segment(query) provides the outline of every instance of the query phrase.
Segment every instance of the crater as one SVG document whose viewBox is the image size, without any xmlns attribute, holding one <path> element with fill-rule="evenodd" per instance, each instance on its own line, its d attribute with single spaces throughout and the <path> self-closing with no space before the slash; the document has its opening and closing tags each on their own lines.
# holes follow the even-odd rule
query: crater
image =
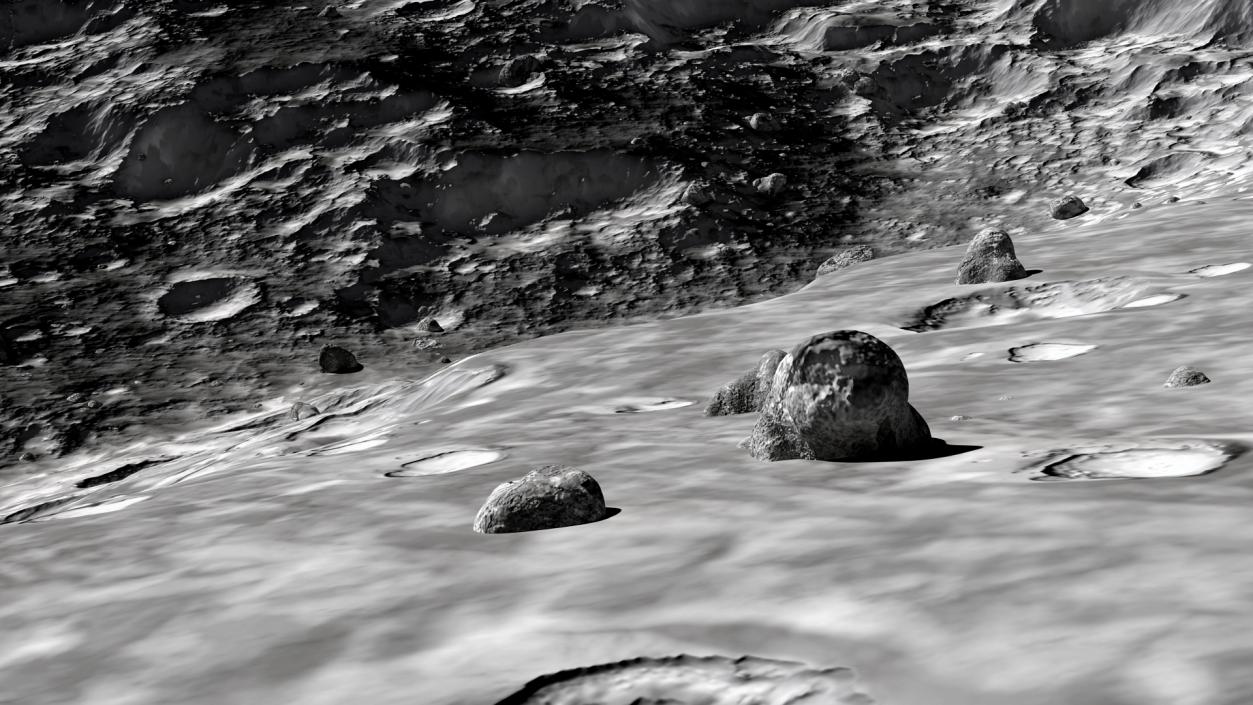
<svg viewBox="0 0 1253 705">
<path fill-rule="evenodd" d="M 1237 262 L 1228 264 L 1214 265 L 1209 265 L 1190 270 L 1189 273 L 1204 277 L 1217 277 L 1232 274 L 1247 269 L 1253 265 L 1253 264 L 1245 262 Z"/>
<path fill-rule="evenodd" d="M 902 328 L 917 333 L 949 328 L 965 328 L 1004 325 L 1030 320 L 1066 318 L 1094 314 L 1126 307 L 1157 305 L 1182 298 L 1179 294 L 1164 294 L 1143 298 L 1145 285 L 1130 279 L 1117 278 L 1070 282 L 1043 283 L 1031 286 L 1015 286 L 985 290 L 965 296 L 947 299 L 919 310 Z"/>
<path fill-rule="evenodd" d="M 872 705 L 874 700 L 856 690 L 854 672 L 847 667 L 814 668 L 803 663 L 747 656 L 739 657 L 678 655 L 671 657 L 647 657 L 557 672 L 537 678 L 496 705 L 670 705 L 799 705 L 806 703 L 829 705 Z"/>
<path fill-rule="evenodd" d="M 1034 343 L 1009 349 L 1011 362 L 1022 363 L 1060 360 L 1078 356 L 1096 349 L 1097 345 L 1054 343 Z"/>
<path fill-rule="evenodd" d="M 1040 481 L 1177 478 L 1204 475 L 1214 472 L 1242 453 L 1240 448 L 1230 444 L 1191 442 L 1169 447 L 1145 447 L 1120 449 L 1109 447 L 1084 452 L 1064 451 L 1037 467 L 1036 474 L 1028 479 Z"/>
<path fill-rule="evenodd" d="M 459 449 L 434 453 L 402 464 L 402 469 L 385 473 L 386 477 L 414 477 L 452 473 L 492 463 L 505 458 L 505 453 L 499 451 L 482 449 Z"/>
<path fill-rule="evenodd" d="M 200 279 L 190 279 L 177 282 L 157 299 L 158 310 L 164 315 L 194 322 L 216 321 L 231 318 L 260 300 L 260 288 L 244 279 L 232 277 L 213 277 Z"/>
</svg>

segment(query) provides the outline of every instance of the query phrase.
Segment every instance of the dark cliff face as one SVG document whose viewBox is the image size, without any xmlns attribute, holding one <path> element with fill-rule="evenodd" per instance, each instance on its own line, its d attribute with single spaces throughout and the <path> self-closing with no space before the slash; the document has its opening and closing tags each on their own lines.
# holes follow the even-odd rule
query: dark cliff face
<svg viewBox="0 0 1253 705">
<path fill-rule="evenodd" d="M 1104 22 L 1093 37 L 1067 31 L 1088 12 L 1054 0 L 1023 2 L 996 15 L 992 3 L 885 3 L 873 13 L 835 3 L 766 0 L 737 4 L 650 0 L 378 3 L 332 11 L 255 2 L 154 1 L 22 2 L 0 28 L 6 59 L 0 89 L 6 127 L 0 141 L 0 189 L 6 254 L 0 261 L 0 362 L 4 362 L 6 453 L 21 453 L 23 429 L 59 427 L 58 399 L 138 381 L 169 388 L 147 407 L 96 409 L 74 423 L 123 424 L 199 397 L 200 390 L 149 374 L 154 368 L 235 379 L 244 387 L 220 393 L 227 408 L 251 400 L 265 368 L 308 368 L 322 341 L 407 354 L 416 370 L 443 357 L 561 329 L 738 304 L 785 292 L 807 280 L 823 257 L 851 242 L 874 242 L 880 254 L 961 242 L 983 226 L 1031 227 L 1034 211 L 1064 188 L 1135 176 L 1138 161 L 1152 164 L 1127 184 L 1159 187 L 1207 170 L 1211 153 L 1199 148 L 1161 161 L 1173 129 L 1237 88 L 1182 89 L 1240 69 L 1221 49 L 1248 33 L 1236 4 L 1176 29 L 1219 44 L 1185 62 L 1118 55 L 1103 63 L 1091 59 L 1091 45 L 1168 17 L 1149 3 Z M 412 351 L 409 332 L 434 317 L 447 331 Z M 753 184 L 771 173 L 783 175 L 778 190 Z M 198 292 L 167 306 L 174 289 Z M 1106 120 L 1111 105 L 1129 118 Z M 1142 122 L 1158 130 L 1145 143 Z"/>
</svg>

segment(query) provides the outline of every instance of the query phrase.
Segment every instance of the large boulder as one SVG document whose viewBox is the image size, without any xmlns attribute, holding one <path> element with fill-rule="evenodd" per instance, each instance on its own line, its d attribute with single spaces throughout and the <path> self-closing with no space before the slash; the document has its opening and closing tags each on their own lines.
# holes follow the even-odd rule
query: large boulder
<svg viewBox="0 0 1253 705">
<path fill-rule="evenodd" d="M 322 349 L 319 360 L 320 367 L 323 372 L 337 374 L 353 373 L 361 371 L 363 367 L 351 352 L 341 347 L 333 346 L 327 346 Z"/>
<path fill-rule="evenodd" d="M 1079 216 L 1089 211 L 1089 209 L 1081 199 L 1075 196 L 1071 195 L 1062 198 L 1052 204 L 1051 209 L 1051 214 L 1054 219 L 1065 220 Z"/>
<path fill-rule="evenodd" d="M 767 396 L 777 367 L 786 354 L 783 350 L 770 350 L 762 356 L 756 370 L 747 373 L 720 388 L 705 408 L 704 415 L 709 416 L 733 415 L 759 411 Z"/>
<path fill-rule="evenodd" d="M 989 228 L 981 231 L 972 239 L 958 268 L 957 284 L 977 284 L 1009 281 L 1024 278 L 1028 273 L 1017 258 L 1013 244 L 1008 234 L 999 230 Z"/>
<path fill-rule="evenodd" d="M 519 480 L 502 483 L 490 495 L 478 513 L 473 524 L 474 531 L 481 533 L 511 533 L 564 527 L 594 522 L 606 518 L 607 512 L 600 485 L 586 472 L 572 467 L 550 465 L 533 470 Z"/>
<path fill-rule="evenodd" d="M 745 445 L 754 458 L 771 461 L 793 459 L 844 460 L 904 457 L 926 448 L 932 443 L 928 425 L 908 402 L 908 380 L 902 361 L 888 345 L 865 332 L 842 330 L 817 335 L 799 344 L 780 362 L 757 424 Z"/>
<path fill-rule="evenodd" d="M 1202 371 L 1189 366 L 1181 366 L 1172 371 L 1164 385 L 1166 388 L 1176 388 L 1197 386 L 1211 382 L 1210 378 Z"/>
<path fill-rule="evenodd" d="M 858 263 L 874 259 L 875 253 L 872 247 L 868 245 L 859 245 L 840 251 L 822 263 L 817 270 L 816 276 L 824 276 L 851 266 Z"/>
</svg>

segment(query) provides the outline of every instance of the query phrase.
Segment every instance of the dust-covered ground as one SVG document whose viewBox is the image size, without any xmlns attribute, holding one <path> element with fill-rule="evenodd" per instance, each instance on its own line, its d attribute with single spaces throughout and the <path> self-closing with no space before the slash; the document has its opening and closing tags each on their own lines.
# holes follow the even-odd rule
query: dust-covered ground
<svg viewBox="0 0 1253 705">
<path fill-rule="evenodd" d="M 1241 705 L 1253 700 L 1250 420 L 1248 185 L 1251 11 L 1243 2 L 739 3 L 474 3 L 355 2 L 322 9 L 210 3 L 19 3 L 0 27 L 1 112 L 0 407 L 5 432 L 0 489 L 0 703 L 399 703 L 718 702 L 717 697 L 791 703 Z M 756 416 L 703 417 L 703 403 L 768 350 L 848 327 L 886 340 L 905 361 L 913 403 L 949 450 L 910 462 L 756 462 L 740 447 Z M 618 513 L 596 524 L 505 536 L 472 533 L 473 516 L 495 485 L 551 462 L 591 472 Z M 963 242 L 985 224 L 1007 228 L 1031 277 L 1002 284 L 955 286 Z M 366 367 L 354 375 L 320 374 L 316 356 L 323 342 L 349 346 Z M 828 254 L 866 242 L 881 256 L 804 284 Z M 1079 194 L 1093 210 L 1070 221 L 1051 220 L 1049 202 Z M 1213 382 L 1179 390 L 1161 386 L 1179 365 L 1200 368 Z M 781 190 L 753 181 L 783 173 Z M 318 413 L 288 416 L 299 400 Z"/>
</svg>

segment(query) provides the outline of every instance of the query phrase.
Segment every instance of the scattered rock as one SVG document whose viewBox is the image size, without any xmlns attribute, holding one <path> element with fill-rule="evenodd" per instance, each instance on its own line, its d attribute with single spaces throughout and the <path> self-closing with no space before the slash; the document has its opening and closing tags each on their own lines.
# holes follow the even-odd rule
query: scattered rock
<svg viewBox="0 0 1253 705">
<path fill-rule="evenodd" d="M 1017 258 L 1010 236 L 1003 231 L 990 228 L 981 231 L 972 239 L 958 268 L 957 284 L 977 284 L 1009 281 L 1024 278 L 1027 274 L 1025 269 Z"/>
<path fill-rule="evenodd" d="M 729 415 L 759 412 L 770 390 L 774 375 L 780 362 L 787 355 L 783 350 L 769 350 L 761 357 L 756 370 L 745 374 L 719 389 L 704 410 L 704 415 L 709 416 Z"/>
<path fill-rule="evenodd" d="M 533 470 L 519 480 L 503 483 L 492 492 L 474 520 L 473 530 L 480 533 L 510 533 L 557 528 L 595 522 L 606 517 L 607 512 L 602 491 L 598 483 L 587 472 L 567 466 L 550 465 Z"/>
<path fill-rule="evenodd" d="M 1171 373 L 1163 386 L 1169 388 L 1190 387 L 1210 383 L 1211 379 L 1201 371 L 1197 369 L 1187 366 L 1180 366 Z"/>
<path fill-rule="evenodd" d="M 1080 198 L 1073 196 L 1067 196 L 1055 202 L 1052 206 L 1051 214 L 1054 219 L 1063 220 L 1071 219 L 1089 211 L 1089 209 Z"/>
<path fill-rule="evenodd" d="M 775 195 L 782 191 L 786 184 L 786 177 L 782 174 L 776 172 L 753 181 L 753 185 L 760 193 L 771 195 Z"/>
<path fill-rule="evenodd" d="M 759 113 L 752 114 L 748 119 L 748 124 L 751 129 L 760 132 L 772 132 L 778 129 L 779 125 L 776 119 L 772 116 L 766 113 Z"/>
<path fill-rule="evenodd" d="M 857 245 L 835 254 L 820 265 L 815 276 L 823 276 L 846 268 L 856 264 L 874 259 L 875 253 L 872 247 L 868 245 Z"/>
<path fill-rule="evenodd" d="M 303 402 L 295 402 L 291 407 L 288 415 L 290 420 L 298 421 L 317 416 L 322 412 L 313 405 Z"/>
<path fill-rule="evenodd" d="M 364 368 L 351 352 L 343 348 L 335 346 L 327 346 L 321 351 L 319 363 L 323 372 L 337 374 L 360 372 Z"/>
<path fill-rule="evenodd" d="M 930 428 L 908 401 L 908 379 L 902 362 L 893 350 L 881 340 L 860 331 L 842 330 L 817 335 L 799 344 L 780 362 L 757 424 L 747 444 L 751 457 L 768 461 L 792 459 L 844 460 L 899 456 L 919 449 L 931 442 Z"/>
</svg>

